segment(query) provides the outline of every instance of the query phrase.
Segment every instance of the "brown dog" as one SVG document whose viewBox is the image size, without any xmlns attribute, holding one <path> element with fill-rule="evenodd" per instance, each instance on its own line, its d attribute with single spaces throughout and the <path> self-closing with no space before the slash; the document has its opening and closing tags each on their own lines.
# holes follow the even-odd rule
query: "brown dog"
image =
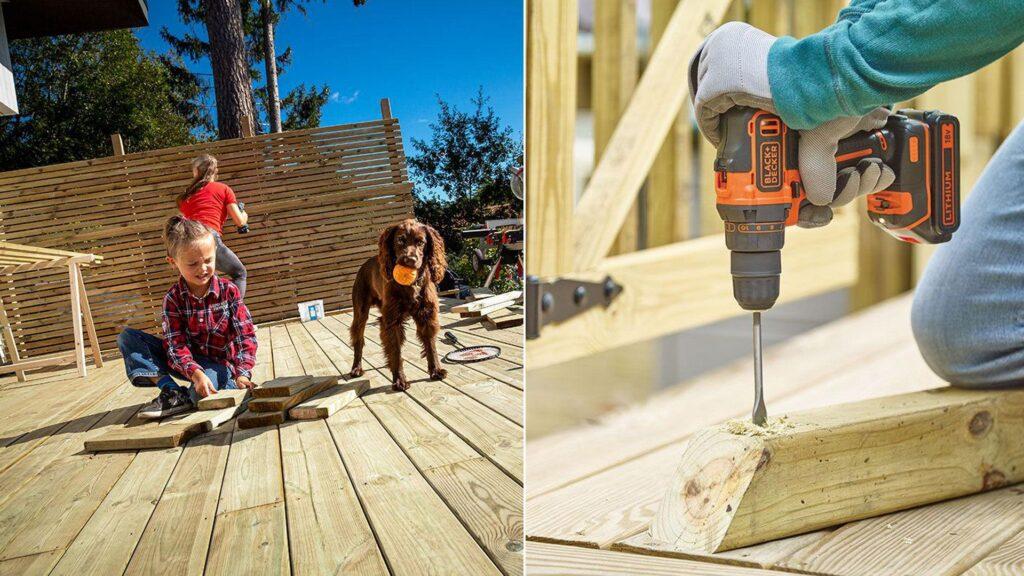
<svg viewBox="0 0 1024 576">
<path fill-rule="evenodd" d="M 379 237 L 378 257 L 367 260 L 358 271 L 353 288 L 353 322 L 349 331 L 355 356 L 350 376 L 357 377 L 364 373 L 361 363 L 364 344 L 364 332 L 371 306 L 377 306 L 381 312 L 380 328 L 381 340 L 392 376 L 394 390 L 407 390 L 410 385 L 404 373 L 401 351 L 405 338 L 404 323 L 410 316 L 415 322 L 418 336 L 423 346 L 423 356 L 427 358 L 429 377 L 436 380 L 445 378 L 448 372 L 440 367 L 436 346 L 436 336 L 439 331 L 437 283 L 442 281 L 447 266 L 443 240 L 436 230 L 413 219 L 408 219 L 384 230 Z M 412 285 L 404 286 L 395 281 L 392 274 L 396 264 L 415 269 L 418 275 Z"/>
</svg>

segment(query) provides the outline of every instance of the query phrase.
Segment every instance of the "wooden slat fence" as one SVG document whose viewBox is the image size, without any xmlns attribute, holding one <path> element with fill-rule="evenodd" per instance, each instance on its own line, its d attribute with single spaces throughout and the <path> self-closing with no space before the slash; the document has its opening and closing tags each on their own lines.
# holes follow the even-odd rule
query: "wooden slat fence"
<svg viewBox="0 0 1024 576">
<path fill-rule="evenodd" d="M 102 255 L 103 264 L 83 269 L 102 349 L 116 348 L 116 336 L 124 326 L 158 330 L 162 299 L 177 274 L 166 261 L 161 238 L 162 225 L 176 210 L 174 198 L 191 180 L 190 161 L 200 153 L 212 153 L 220 162 L 220 180 L 231 186 L 250 214 L 250 234 L 236 234 L 232 222 L 225 226 L 225 242 L 247 266 L 249 279 L 246 301 L 258 323 L 296 316 L 298 302 L 322 298 L 328 310 L 350 306 L 351 285 L 359 266 L 375 253 L 379 230 L 414 213 L 398 122 L 383 105 L 384 118 L 374 121 L 256 136 L 0 173 L 0 240 Z M 32 357 L 72 346 L 66 272 L 38 271 L 0 277 L 3 298 L 16 325 L 16 336 L 22 353 Z"/>
</svg>

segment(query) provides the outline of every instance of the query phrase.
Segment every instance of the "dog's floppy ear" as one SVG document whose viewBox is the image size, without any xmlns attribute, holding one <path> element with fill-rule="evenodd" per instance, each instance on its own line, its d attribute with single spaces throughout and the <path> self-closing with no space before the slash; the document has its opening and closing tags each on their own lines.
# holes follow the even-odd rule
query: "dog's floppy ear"
<svg viewBox="0 0 1024 576">
<path fill-rule="evenodd" d="M 397 232 L 399 226 L 397 224 L 389 227 L 382 231 L 378 240 L 378 262 L 381 273 L 385 279 L 390 279 L 395 265 L 395 256 L 393 250 L 395 233 Z"/>
<path fill-rule="evenodd" d="M 436 284 L 441 283 L 444 278 L 447 265 L 444 241 L 438 232 L 432 227 L 428 225 L 423 225 L 427 233 L 427 243 L 425 259 L 429 268 L 432 280 Z"/>
</svg>

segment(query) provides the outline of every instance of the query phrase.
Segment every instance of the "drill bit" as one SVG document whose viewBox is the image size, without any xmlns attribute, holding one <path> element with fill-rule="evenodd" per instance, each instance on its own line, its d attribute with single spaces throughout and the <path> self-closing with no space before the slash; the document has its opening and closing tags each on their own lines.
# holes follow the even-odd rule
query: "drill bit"
<svg viewBox="0 0 1024 576">
<path fill-rule="evenodd" d="M 767 414 L 763 394 L 762 353 L 761 330 L 761 313 L 758 311 L 753 313 L 753 346 L 754 368 L 755 395 L 752 419 L 754 424 L 762 427 L 766 426 Z"/>
</svg>

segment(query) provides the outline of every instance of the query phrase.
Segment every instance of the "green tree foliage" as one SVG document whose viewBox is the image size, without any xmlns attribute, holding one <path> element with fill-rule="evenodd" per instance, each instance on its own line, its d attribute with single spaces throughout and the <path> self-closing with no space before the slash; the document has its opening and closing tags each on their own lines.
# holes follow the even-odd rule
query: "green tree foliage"
<svg viewBox="0 0 1024 576">
<path fill-rule="evenodd" d="M 243 23 L 246 39 L 247 58 L 254 87 L 254 97 L 262 118 L 268 119 L 269 97 L 264 71 L 264 36 L 260 0 L 242 0 Z M 281 98 L 284 130 L 319 126 L 323 107 L 329 99 L 330 89 L 327 85 L 308 85 L 304 83 L 294 88 Z M 189 32 L 179 36 L 172 35 L 165 26 L 160 34 L 176 54 L 194 62 L 209 58 L 210 48 L 206 38 L 194 32 Z M 177 0 L 178 13 L 184 24 L 201 27 L 204 23 L 203 0 Z M 274 0 L 273 22 L 275 26 L 286 13 L 293 11 L 303 15 L 307 15 L 307 5 L 321 0 Z M 284 75 L 292 62 L 292 49 L 288 47 L 275 57 L 278 78 Z M 363 6 L 367 0 L 352 0 L 354 6 Z"/>
<path fill-rule="evenodd" d="M 517 217 L 522 210 L 522 203 L 511 192 L 510 182 L 513 172 L 523 161 L 523 146 L 511 127 L 503 125 L 481 88 L 472 102 L 472 110 L 463 111 L 438 97 L 440 109 L 436 120 L 431 124 L 432 134 L 429 141 L 412 139 L 414 153 L 407 158 L 414 186 L 416 216 L 435 227 L 444 239 L 449 253 L 461 253 L 464 247 L 461 231 L 486 220 Z"/>
<path fill-rule="evenodd" d="M 322 114 L 322 109 L 329 99 L 330 91 L 327 86 L 314 86 L 307 88 L 304 82 L 292 90 L 282 99 L 281 107 L 284 118 L 282 125 L 283 130 L 291 130 L 315 127 L 320 125 Z"/>
<path fill-rule="evenodd" d="M 121 133 L 128 151 L 139 151 L 191 143 L 206 136 L 212 128 L 212 119 L 200 103 L 203 89 L 177 59 L 159 56 L 143 50 L 131 30 L 72 35 L 14 41 L 10 47 L 20 114 L 0 119 L 0 171 L 111 155 L 110 134 Z"/>
</svg>

